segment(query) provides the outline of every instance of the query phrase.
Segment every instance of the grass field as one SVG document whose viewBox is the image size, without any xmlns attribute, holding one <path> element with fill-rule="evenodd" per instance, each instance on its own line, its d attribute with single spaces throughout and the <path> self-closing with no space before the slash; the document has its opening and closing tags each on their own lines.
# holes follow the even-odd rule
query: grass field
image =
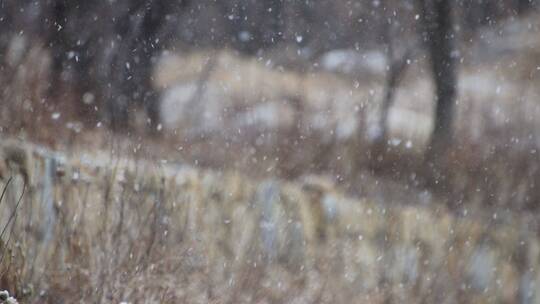
<svg viewBox="0 0 540 304">
<path fill-rule="evenodd" d="M 510 212 L 487 214 L 452 213 L 442 204 L 411 206 L 374 203 L 368 199 L 353 199 L 336 190 L 332 182 L 321 177 L 307 176 L 301 181 L 293 183 L 277 179 L 249 179 L 237 173 L 197 169 L 186 165 L 162 164 L 99 153 L 68 156 L 29 145 L 20 149 L 28 156 L 29 181 L 14 220 L 9 224 L 3 239 L 4 252 L 0 283 L 16 294 L 22 303 L 121 303 L 328 303 L 439 302 L 510 303 L 518 301 L 539 301 L 537 291 L 540 251 L 534 216 L 515 215 Z M 25 180 L 19 173 L 9 184 L 1 206 L 3 224 L 15 208 Z"/>
</svg>

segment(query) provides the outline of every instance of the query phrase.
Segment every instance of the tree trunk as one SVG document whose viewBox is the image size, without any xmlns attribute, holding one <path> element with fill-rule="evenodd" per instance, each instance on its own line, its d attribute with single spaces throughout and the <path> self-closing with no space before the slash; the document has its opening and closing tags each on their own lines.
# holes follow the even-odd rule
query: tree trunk
<svg viewBox="0 0 540 304">
<path fill-rule="evenodd" d="M 517 0 L 517 11 L 519 15 L 521 15 L 526 13 L 531 10 L 534 6 L 534 0 Z"/>
<path fill-rule="evenodd" d="M 389 24 L 385 29 L 383 34 L 387 48 L 387 59 L 389 66 L 386 76 L 386 82 L 384 92 L 384 96 L 382 101 L 380 118 L 379 123 L 380 133 L 375 141 L 386 145 L 388 134 L 388 119 L 389 111 L 394 102 L 394 97 L 405 72 L 407 67 L 407 63 L 412 56 L 412 48 L 406 49 L 405 53 L 399 57 L 396 56 L 394 48 L 394 43 Z"/>
<path fill-rule="evenodd" d="M 454 114 L 454 105 L 457 91 L 456 88 L 457 81 L 456 68 L 456 62 L 453 56 L 454 48 L 454 36 L 452 20 L 452 9 L 451 0 L 433 0 L 428 2 L 428 0 L 421 0 L 423 12 L 425 29 L 425 40 L 427 44 L 429 52 L 432 72 L 435 86 L 435 115 L 434 130 L 431 137 L 429 149 L 436 154 L 445 152 L 452 141 L 453 134 L 452 125 Z"/>
</svg>

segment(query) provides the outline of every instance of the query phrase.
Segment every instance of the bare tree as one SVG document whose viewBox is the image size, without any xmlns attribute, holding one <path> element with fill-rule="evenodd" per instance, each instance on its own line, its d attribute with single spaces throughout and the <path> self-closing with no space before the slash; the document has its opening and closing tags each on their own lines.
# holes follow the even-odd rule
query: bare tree
<svg viewBox="0 0 540 304">
<path fill-rule="evenodd" d="M 412 57 L 414 48 L 417 46 L 415 44 L 405 48 L 401 53 L 395 48 L 395 37 L 392 31 L 391 19 L 383 25 L 383 37 L 386 48 L 388 67 L 386 75 L 386 80 L 383 98 L 381 106 L 381 111 L 379 123 L 380 134 L 376 140 L 376 144 L 385 146 L 386 144 L 388 133 L 387 126 L 389 111 L 394 102 L 395 94 L 404 75 L 408 64 Z"/>
<path fill-rule="evenodd" d="M 109 121 L 112 129 L 117 131 L 128 130 L 130 113 L 135 105 L 143 107 L 147 113 L 149 128 L 152 132 L 157 131 L 160 122 L 159 111 L 159 97 L 151 82 L 154 63 L 162 50 L 173 37 L 176 30 L 174 26 L 177 16 L 189 1 L 157 0 L 119 0 L 114 3 L 72 0 L 48 0 L 43 6 L 42 19 L 45 23 L 45 44 L 50 50 L 52 58 L 52 92 L 61 91 L 61 83 L 67 78 L 72 83 L 77 95 L 74 108 L 78 110 L 81 118 L 91 120 L 99 119 L 96 114 L 100 114 Z M 96 96 L 91 100 L 103 100 L 100 104 L 90 103 L 88 98 L 82 97 L 88 93 Z M 102 111 L 96 112 L 96 107 Z"/>
<path fill-rule="evenodd" d="M 45 23 L 45 45 L 49 48 L 51 55 L 51 81 L 49 89 L 49 96 L 62 99 L 64 96 L 58 96 L 58 92 L 62 91 L 64 82 L 68 82 L 73 88 L 78 97 L 95 88 L 94 78 L 91 74 L 92 59 L 94 50 L 91 46 L 93 37 L 96 33 L 92 30 L 80 31 L 82 29 L 92 29 L 92 11 L 96 11 L 96 5 L 91 2 L 80 1 L 55 0 L 47 2 L 44 8 L 43 16 Z M 82 98 L 76 98 L 74 106 L 80 117 L 90 122 L 97 119 L 97 114 L 93 109 L 95 105 L 82 102 Z"/>
<path fill-rule="evenodd" d="M 454 57 L 454 36 L 452 18 L 452 0 L 419 0 L 422 13 L 424 29 L 424 40 L 427 45 L 435 87 L 435 124 L 430 143 L 430 148 L 432 155 L 443 153 L 450 144 L 452 140 L 452 123 L 454 116 L 454 107 L 457 91 L 456 87 L 457 83 L 456 65 L 456 61 Z"/>
</svg>

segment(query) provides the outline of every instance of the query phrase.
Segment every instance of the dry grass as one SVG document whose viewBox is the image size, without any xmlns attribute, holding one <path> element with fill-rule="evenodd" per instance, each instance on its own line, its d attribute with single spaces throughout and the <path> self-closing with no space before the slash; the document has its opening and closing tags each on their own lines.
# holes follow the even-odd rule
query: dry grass
<svg viewBox="0 0 540 304">
<path fill-rule="evenodd" d="M 441 205 L 422 207 L 393 206 L 349 198 L 335 191 L 330 181 L 314 177 L 305 179 L 302 186 L 278 180 L 250 180 L 231 172 L 216 173 L 183 166 L 162 165 L 101 154 L 68 156 L 42 151 L 31 151 L 32 178 L 18 212 L 19 216 L 13 233 L 10 258 L 1 264 L 2 280 L 24 303 L 118 303 L 122 301 L 134 303 L 347 303 L 351 301 L 377 303 L 395 301 L 411 303 L 440 301 L 461 302 L 496 301 L 511 302 L 540 295 L 529 287 L 537 283 L 539 248 L 533 216 L 516 216 L 504 211 L 492 215 L 464 214 L 454 215 Z M 2 223 L 14 207 L 24 181 L 18 174 L 7 192 L 2 206 Z"/>
</svg>

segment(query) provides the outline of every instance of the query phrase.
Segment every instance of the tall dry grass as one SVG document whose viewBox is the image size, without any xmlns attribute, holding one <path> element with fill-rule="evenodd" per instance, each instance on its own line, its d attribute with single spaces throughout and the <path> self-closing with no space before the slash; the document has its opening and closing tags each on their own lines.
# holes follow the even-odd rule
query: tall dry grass
<svg viewBox="0 0 540 304">
<path fill-rule="evenodd" d="M 207 171 L 181 165 L 164 165 L 102 153 L 70 156 L 40 149 L 29 151 L 30 182 L 18 209 L 9 252 L 10 259 L 0 264 L 3 284 L 24 303 L 234 303 L 297 303 L 404 302 L 409 303 L 494 301 L 499 302 L 537 301 L 540 296 L 533 287 L 540 283 L 538 263 L 540 245 L 537 239 L 536 219 L 532 216 L 519 216 L 502 210 L 496 214 L 452 213 L 441 205 L 411 206 L 385 204 L 350 198 L 335 190 L 331 182 L 318 177 L 306 178 L 301 185 L 275 179 L 248 179 L 236 173 Z M 13 171 L 14 179 L 7 189 L 2 207 L 1 220 L 5 224 L 21 193 L 25 178 Z"/>
</svg>

